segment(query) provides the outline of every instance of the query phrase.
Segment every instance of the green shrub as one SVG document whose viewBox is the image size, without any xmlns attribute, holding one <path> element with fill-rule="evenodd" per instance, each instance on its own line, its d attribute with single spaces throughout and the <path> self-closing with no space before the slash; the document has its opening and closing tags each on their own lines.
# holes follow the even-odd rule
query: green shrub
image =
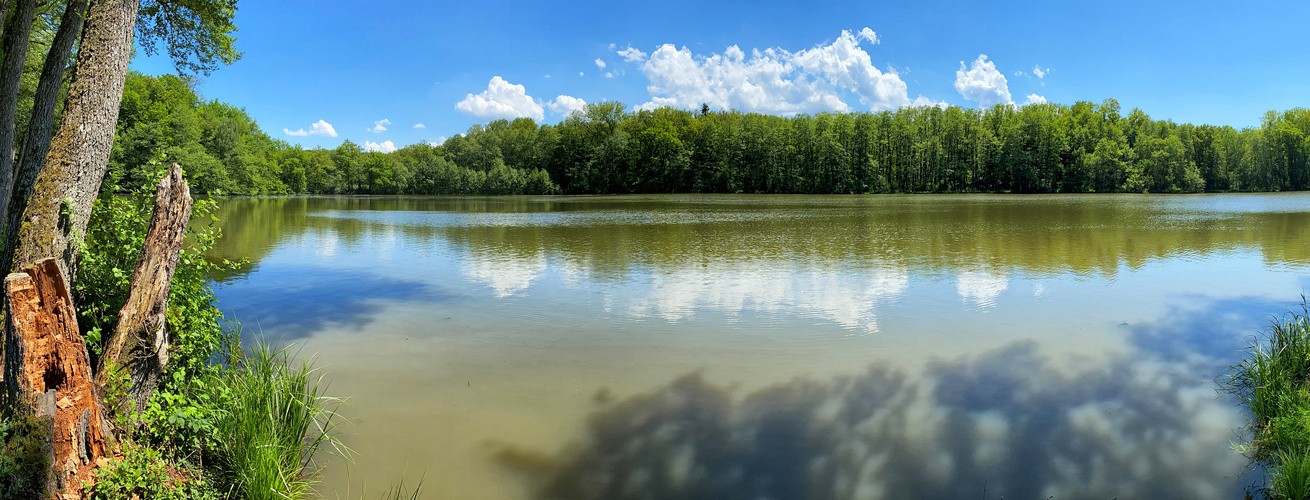
<svg viewBox="0 0 1310 500">
<path fill-rule="evenodd" d="M 50 429 L 50 421 L 29 415 L 13 415 L 0 419 L 0 498 L 6 499 L 31 498 L 39 498 L 47 478 L 45 474 L 49 469 L 47 439 Z"/>
<path fill-rule="evenodd" d="M 158 500 L 219 500 L 219 494 L 207 484 L 197 471 L 174 468 L 163 457 L 161 452 L 147 447 L 127 445 L 123 450 L 123 458 L 110 460 L 109 465 L 99 471 L 95 483 L 85 489 L 95 499 L 123 499 L 136 498 Z"/>
</svg>

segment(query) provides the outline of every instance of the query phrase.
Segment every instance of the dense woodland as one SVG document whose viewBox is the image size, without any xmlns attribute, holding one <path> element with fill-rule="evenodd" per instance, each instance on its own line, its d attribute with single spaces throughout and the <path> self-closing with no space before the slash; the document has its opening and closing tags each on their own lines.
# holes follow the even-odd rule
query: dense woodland
<svg viewBox="0 0 1310 500">
<path fill-rule="evenodd" d="M 693 192 L 800 193 L 975 192 L 1165 192 L 1305 190 L 1310 187 L 1310 112 L 1305 109 L 1266 113 L 1259 128 L 1242 129 L 1154 120 L 1138 109 L 1122 114 L 1117 102 L 999 106 L 984 110 L 928 107 L 873 113 L 829 114 L 783 117 L 727 111 L 661 109 L 629 113 L 617 102 L 594 103 L 560 123 L 540 125 L 527 118 L 478 125 L 438 146 L 415 144 L 390 153 L 366 152 L 349 140 L 334 149 L 305 149 L 269 137 L 238 107 L 198 98 L 186 80 L 173 76 L 153 77 L 132 73 L 127 83 L 109 171 L 134 185 L 145 179 L 142 167 L 161 154 L 186 166 L 197 191 L 228 194 L 329 193 L 366 194 L 577 194 Z"/>
</svg>

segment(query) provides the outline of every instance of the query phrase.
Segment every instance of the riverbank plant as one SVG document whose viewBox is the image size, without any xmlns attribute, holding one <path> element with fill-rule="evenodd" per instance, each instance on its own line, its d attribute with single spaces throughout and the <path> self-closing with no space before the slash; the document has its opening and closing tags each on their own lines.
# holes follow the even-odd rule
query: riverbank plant
<svg viewBox="0 0 1310 500">
<path fill-rule="evenodd" d="M 260 342 L 241 348 L 239 326 L 225 321 L 215 302 L 208 277 L 212 271 L 235 263 L 205 259 L 204 254 L 219 236 L 214 201 L 198 199 L 177 270 L 171 282 L 166 319 L 171 342 L 171 355 L 157 391 L 143 407 L 135 407 L 107 386 L 107 418 L 115 424 L 117 451 L 97 473 L 97 481 L 82 488 L 87 498 L 242 499 L 296 499 L 321 497 L 314 489 L 326 451 L 345 456 L 348 451 L 330 432 L 340 420 L 335 411 L 341 401 L 327 395 L 321 373 L 295 352 Z M 152 183 L 147 183 L 122 197 L 111 186 L 98 201 L 80 255 L 73 291 L 81 327 L 93 357 L 101 351 L 102 334 L 112 331 L 144 239 L 153 206 Z M 39 419 L 7 414 L 0 421 L 0 498 L 32 498 L 41 488 L 41 480 L 27 473 L 46 469 L 35 462 L 46 458 Z M 403 489 L 395 489 L 393 497 L 404 497 Z"/>
<path fill-rule="evenodd" d="M 1310 499 L 1310 307 L 1303 301 L 1301 313 L 1293 312 L 1274 322 L 1247 348 L 1247 356 L 1232 368 L 1224 389 L 1238 398 L 1242 406 L 1249 411 L 1248 429 L 1249 441 L 1237 446 L 1238 450 L 1256 463 L 1270 469 L 1270 493 L 1277 498 Z"/>
</svg>

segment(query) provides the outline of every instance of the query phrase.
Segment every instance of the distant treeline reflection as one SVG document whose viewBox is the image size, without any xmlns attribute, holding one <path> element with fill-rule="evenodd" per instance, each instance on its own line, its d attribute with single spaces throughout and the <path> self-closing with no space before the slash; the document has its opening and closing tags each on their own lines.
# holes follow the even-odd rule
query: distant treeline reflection
<svg viewBox="0 0 1310 500">
<path fill-rule="evenodd" d="M 1211 210 L 1226 199 L 1190 200 L 1181 206 L 1159 197 L 1113 196 L 1086 198 L 1036 197 L 932 197 L 854 198 L 703 196 L 637 198 L 369 198 L 365 197 L 226 199 L 220 203 L 219 222 L 226 228 L 211 255 L 235 259 L 246 257 L 256 264 L 279 242 L 311 235 L 330 237 L 343 249 L 398 235 L 411 242 L 442 241 L 473 257 L 536 260 L 543 255 L 567 261 L 596 278 L 620 277 L 634 270 L 773 259 L 823 264 L 895 266 L 933 273 L 977 268 L 1113 276 L 1124 266 L 1135 269 L 1154 259 L 1247 249 L 1262 252 L 1269 263 L 1310 265 L 1310 247 L 1295 243 L 1310 239 L 1310 211 Z M 1265 202 L 1240 197 L 1226 200 L 1237 204 Z"/>
<path fill-rule="evenodd" d="M 127 80 L 110 169 L 113 178 L 141 182 L 149 161 L 162 152 L 186 166 L 194 191 L 236 194 L 316 193 L 321 194 L 602 194 L 694 192 L 709 193 L 1067 192 L 1165 192 L 1306 190 L 1310 182 L 1310 110 L 1268 111 L 1257 128 L 1183 124 L 1153 119 L 1137 108 L 1123 115 L 1117 102 L 999 106 L 984 110 L 933 106 L 872 113 L 829 113 L 783 117 L 704 108 L 696 112 L 670 108 L 629 112 L 618 102 L 595 102 L 557 124 L 538 124 L 527 118 L 477 125 L 441 144 L 423 142 L 386 153 L 345 141 L 335 149 L 307 149 L 268 137 L 242 109 L 218 101 L 202 102 L 187 82 L 171 75 L 153 77 L 132 73 Z"/>
</svg>

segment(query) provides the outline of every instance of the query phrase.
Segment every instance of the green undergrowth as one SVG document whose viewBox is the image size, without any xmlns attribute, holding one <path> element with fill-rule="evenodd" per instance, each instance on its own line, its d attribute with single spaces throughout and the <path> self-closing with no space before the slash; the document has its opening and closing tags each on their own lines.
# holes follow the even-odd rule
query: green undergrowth
<svg viewBox="0 0 1310 500">
<path fill-rule="evenodd" d="M 1268 495 L 1274 498 L 1310 499 L 1310 306 L 1303 301 L 1301 313 L 1292 312 L 1272 323 L 1247 349 L 1247 356 L 1232 368 L 1224 389 L 1238 398 L 1242 406 L 1250 412 L 1247 429 L 1249 440 L 1236 448 L 1256 464 L 1266 467 L 1269 472 Z"/>
<path fill-rule="evenodd" d="M 335 413 L 342 400 L 328 395 L 321 372 L 297 352 L 259 342 L 241 347 L 239 326 L 226 320 L 216 305 L 208 277 L 210 273 L 239 263 L 207 260 L 203 255 L 220 236 L 212 200 L 198 199 L 169 295 L 166 319 L 170 340 L 170 359 L 157 389 L 144 407 L 136 407 L 125 394 L 126 379 L 112 378 L 105 390 L 107 418 L 113 425 L 119 452 L 83 490 L 92 499 L 226 500 L 231 499 L 308 499 L 325 497 L 316 489 L 323 465 L 330 456 L 349 462 L 350 453 L 331 432 L 343 420 Z M 152 213 L 155 182 L 128 189 L 130 196 L 116 196 L 120 186 L 106 186 L 93 212 L 86 241 L 81 247 L 73 291 L 81 326 L 95 368 L 106 338 L 116 325 L 116 313 L 123 304 Z M 44 462 L 48 421 L 10 413 L 17 405 L 4 405 L 7 409 L 0 421 L 0 498 L 39 498 L 43 482 L 34 472 L 47 470 Z M 417 498 L 418 490 L 405 490 L 401 484 L 381 498 Z M 163 158 L 151 164 L 156 182 L 165 172 Z"/>
</svg>

